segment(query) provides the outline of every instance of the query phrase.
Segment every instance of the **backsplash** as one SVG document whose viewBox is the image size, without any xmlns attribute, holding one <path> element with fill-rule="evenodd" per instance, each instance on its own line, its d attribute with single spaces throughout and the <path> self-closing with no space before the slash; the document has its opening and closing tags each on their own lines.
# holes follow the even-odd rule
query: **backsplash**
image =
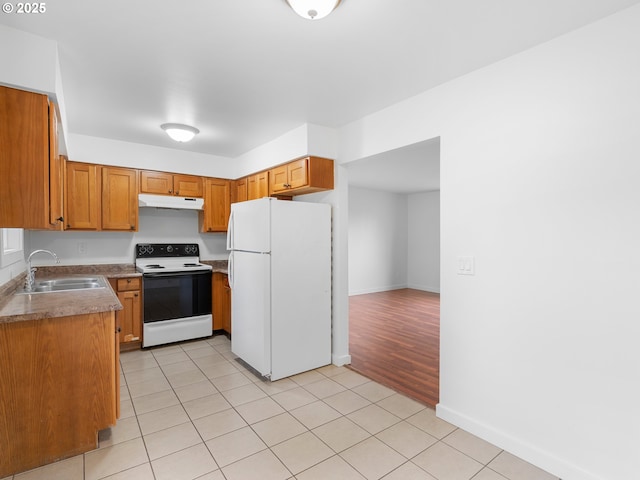
<svg viewBox="0 0 640 480">
<path fill-rule="evenodd" d="M 198 215 L 197 211 L 145 208 L 139 210 L 139 231 L 131 233 L 125 232 L 101 232 L 79 231 L 52 232 L 40 231 L 25 231 L 25 251 L 29 252 L 41 248 L 52 250 L 59 256 L 62 265 L 89 264 L 118 264 L 134 262 L 134 248 L 137 243 L 198 243 L 200 247 L 200 257 L 204 260 L 226 260 L 228 256 L 226 249 L 226 233 L 211 233 L 203 234 L 198 232 Z M 44 256 L 34 258 L 34 265 L 52 265 L 53 261 Z"/>
</svg>

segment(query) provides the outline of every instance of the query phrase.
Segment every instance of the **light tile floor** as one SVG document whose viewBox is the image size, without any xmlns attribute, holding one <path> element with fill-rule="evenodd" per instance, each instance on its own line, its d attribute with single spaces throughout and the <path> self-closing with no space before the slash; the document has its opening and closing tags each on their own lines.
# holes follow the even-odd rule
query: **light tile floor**
<svg viewBox="0 0 640 480">
<path fill-rule="evenodd" d="M 226 337 L 218 336 L 209 339 L 121 354 L 121 417 L 115 427 L 99 433 L 99 449 L 8 478 L 15 480 L 253 480 L 349 480 L 353 479 L 424 480 L 551 480 L 555 477 L 436 417 L 433 410 L 343 367 L 329 366 L 271 383 L 262 380 L 236 361 Z"/>
</svg>

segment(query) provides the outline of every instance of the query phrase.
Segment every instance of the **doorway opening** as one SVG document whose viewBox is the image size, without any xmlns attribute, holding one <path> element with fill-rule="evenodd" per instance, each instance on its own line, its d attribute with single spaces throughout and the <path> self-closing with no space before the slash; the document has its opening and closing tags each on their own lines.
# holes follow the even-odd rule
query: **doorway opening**
<svg viewBox="0 0 640 480">
<path fill-rule="evenodd" d="M 353 162 L 348 165 L 349 191 L 349 344 L 351 368 L 391 388 L 430 406 L 435 406 L 439 399 L 440 253 L 440 138 L 435 138 Z"/>
</svg>

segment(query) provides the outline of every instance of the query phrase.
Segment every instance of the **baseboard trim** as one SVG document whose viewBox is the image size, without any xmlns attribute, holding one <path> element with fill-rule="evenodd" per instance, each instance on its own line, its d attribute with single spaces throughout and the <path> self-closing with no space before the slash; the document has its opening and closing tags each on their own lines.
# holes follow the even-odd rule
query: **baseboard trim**
<svg viewBox="0 0 640 480">
<path fill-rule="evenodd" d="M 333 355 L 332 353 L 332 363 L 337 366 L 343 366 L 349 364 L 351 364 L 351 355 Z"/>
<path fill-rule="evenodd" d="M 573 464 L 559 458 L 548 452 L 522 440 L 474 419 L 444 405 L 440 402 L 436 407 L 436 416 L 463 429 L 536 466 L 562 479 L 601 480 L 606 480 Z"/>
<path fill-rule="evenodd" d="M 361 290 L 351 291 L 349 292 L 349 296 L 361 295 L 366 294 L 397 290 L 400 289 L 409 288 L 407 284 L 403 284 L 401 285 L 397 285 L 387 286 Z"/>
<path fill-rule="evenodd" d="M 426 285 L 410 284 L 409 284 L 407 288 L 409 288 L 428 292 L 435 293 L 440 293 L 440 288 Z"/>
</svg>

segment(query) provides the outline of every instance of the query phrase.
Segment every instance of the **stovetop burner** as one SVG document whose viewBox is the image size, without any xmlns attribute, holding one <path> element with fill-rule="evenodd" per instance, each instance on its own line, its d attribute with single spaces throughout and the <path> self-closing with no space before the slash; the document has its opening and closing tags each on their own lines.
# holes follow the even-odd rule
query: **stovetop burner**
<svg viewBox="0 0 640 480">
<path fill-rule="evenodd" d="M 208 271 L 212 270 L 212 266 L 200 263 L 199 252 L 199 246 L 196 244 L 138 244 L 136 247 L 136 257 L 135 261 L 136 269 L 143 273 L 157 272 L 163 274 L 188 271 L 192 273 L 200 271 Z"/>
</svg>

